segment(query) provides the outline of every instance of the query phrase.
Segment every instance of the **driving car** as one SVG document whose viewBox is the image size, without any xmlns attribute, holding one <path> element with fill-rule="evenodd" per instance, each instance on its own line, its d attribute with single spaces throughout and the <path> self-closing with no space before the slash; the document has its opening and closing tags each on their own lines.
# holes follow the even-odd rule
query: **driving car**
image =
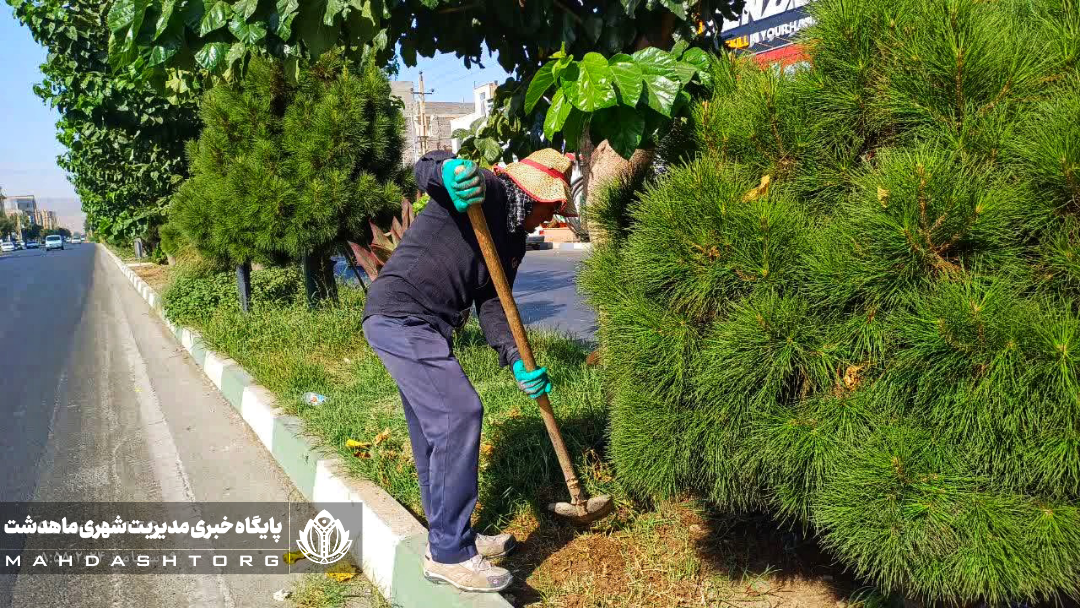
<svg viewBox="0 0 1080 608">
<path fill-rule="evenodd" d="M 82 238 L 80 237 L 75 236 L 71 238 L 69 242 L 72 244 L 79 244 L 82 242 Z"/>
<path fill-rule="evenodd" d="M 0 252 L 11 252 L 15 251 L 15 244 L 10 241 L 2 241 L 0 244 Z"/>
<path fill-rule="evenodd" d="M 45 239 L 45 250 L 46 252 L 52 249 L 58 249 L 63 250 L 64 248 L 63 238 L 59 235 L 48 235 Z"/>
</svg>

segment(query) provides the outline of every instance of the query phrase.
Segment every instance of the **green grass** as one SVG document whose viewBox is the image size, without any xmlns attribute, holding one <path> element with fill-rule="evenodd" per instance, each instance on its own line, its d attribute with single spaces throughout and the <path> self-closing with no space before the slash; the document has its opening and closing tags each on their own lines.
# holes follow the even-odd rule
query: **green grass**
<svg viewBox="0 0 1080 608">
<path fill-rule="evenodd" d="M 393 606 L 362 576 L 357 576 L 346 582 L 333 581 L 324 574 L 306 574 L 296 584 L 289 599 L 290 605 L 300 608 L 346 608 L 351 605 L 361 605 L 372 608 L 389 608 Z M 362 603 L 350 602 L 350 598 L 362 598 Z"/>
<path fill-rule="evenodd" d="M 344 458 L 351 473 L 377 482 L 422 520 L 420 496 L 406 425 L 395 383 L 362 337 L 363 292 L 342 287 L 339 302 L 310 311 L 302 302 L 256 303 L 255 313 L 245 314 L 231 306 L 222 306 L 195 323 L 209 348 L 233 357 L 259 382 L 277 395 L 279 406 L 302 419 L 307 431 Z M 518 390 L 509 370 L 498 367 L 497 353 L 487 345 L 474 319 L 456 338 L 454 351 L 485 405 L 481 452 L 480 497 L 477 525 L 481 530 L 501 527 L 527 509 L 542 518 L 548 500 L 565 500 L 566 488 L 537 407 Z M 565 441 L 589 491 L 618 493 L 603 457 L 606 417 L 598 370 L 584 366 L 585 346 L 565 336 L 545 331 L 531 331 L 529 337 L 541 365 L 548 365 L 554 385 L 552 399 Z M 300 396 L 310 390 L 329 397 L 319 406 L 306 405 Z M 357 455 L 345 446 L 348 439 L 374 444 Z M 388 428 L 389 434 L 375 445 L 376 438 Z"/>
<path fill-rule="evenodd" d="M 145 262 L 150 260 L 145 259 L 141 260 L 136 257 L 132 247 L 119 247 L 112 244 L 101 241 L 98 241 L 124 262 Z"/>
</svg>

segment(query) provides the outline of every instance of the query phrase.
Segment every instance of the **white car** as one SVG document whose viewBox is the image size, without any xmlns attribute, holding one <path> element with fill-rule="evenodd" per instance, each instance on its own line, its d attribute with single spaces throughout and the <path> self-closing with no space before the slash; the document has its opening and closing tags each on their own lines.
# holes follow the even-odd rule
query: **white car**
<svg viewBox="0 0 1080 608">
<path fill-rule="evenodd" d="M 69 242 L 72 244 L 79 244 L 83 241 L 81 237 L 72 237 Z"/>
<path fill-rule="evenodd" d="M 45 250 L 46 252 L 52 249 L 58 249 L 63 250 L 64 248 L 63 238 L 59 235 L 49 235 L 45 237 Z"/>
<path fill-rule="evenodd" d="M 39 248 L 39 242 L 35 240 L 29 240 L 31 241 L 27 241 L 25 245 L 25 249 L 34 249 Z"/>
<path fill-rule="evenodd" d="M 16 249 L 14 243 L 10 241 L 4 241 L 0 243 L 0 252 L 12 252 Z"/>
</svg>

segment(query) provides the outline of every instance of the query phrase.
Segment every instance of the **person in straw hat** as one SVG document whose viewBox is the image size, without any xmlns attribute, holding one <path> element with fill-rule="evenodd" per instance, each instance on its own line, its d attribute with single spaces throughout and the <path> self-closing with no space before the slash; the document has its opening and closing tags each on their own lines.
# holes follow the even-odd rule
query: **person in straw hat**
<svg viewBox="0 0 1080 608">
<path fill-rule="evenodd" d="M 526 250 L 526 235 L 555 215 L 576 216 L 570 193 L 571 159 L 554 149 L 543 149 L 494 173 L 444 152 L 432 152 L 416 162 L 414 173 L 418 185 L 432 200 L 419 215 L 369 289 L 363 320 L 364 335 L 399 387 L 420 483 L 423 508 L 429 523 L 428 547 L 423 574 L 431 581 L 448 583 L 466 591 L 501 591 L 512 582 L 509 571 L 491 564 L 488 558 L 504 555 L 516 545 L 512 535 L 485 536 L 473 532 L 469 522 L 477 501 L 479 447 L 483 405 L 452 351 L 453 329 L 463 323 L 463 312 L 474 304 L 486 341 L 498 352 L 501 366 L 510 366 L 519 387 L 533 399 L 552 390 L 546 367 L 526 372 L 466 213 L 470 205 L 481 205 L 510 284 Z"/>
</svg>

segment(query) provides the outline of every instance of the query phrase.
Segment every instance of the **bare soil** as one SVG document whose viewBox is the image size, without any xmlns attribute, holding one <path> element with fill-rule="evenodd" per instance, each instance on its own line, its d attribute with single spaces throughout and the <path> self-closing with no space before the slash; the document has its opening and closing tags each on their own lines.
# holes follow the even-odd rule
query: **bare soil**
<svg viewBox="0 0 1080 608">
<path fill-rule="evenodd" d="M 523 544 L 501 564 L 514 572 L 517 581 L 507 597 L 516 606 L 536 606 L 570 608 L 725 606 L 729 608 L 843 608 L 860 586 L 796 530 L 779 529 L 775 522 L 765 517 L 736 517 L 713 513 L 694 500 L 666 502 L 645 513 L 624 506 L 605 527 L 582 531 L 544 519 L 543 525 L 528 513 L 517 517 L 509 528 Z"/>
</svg>

